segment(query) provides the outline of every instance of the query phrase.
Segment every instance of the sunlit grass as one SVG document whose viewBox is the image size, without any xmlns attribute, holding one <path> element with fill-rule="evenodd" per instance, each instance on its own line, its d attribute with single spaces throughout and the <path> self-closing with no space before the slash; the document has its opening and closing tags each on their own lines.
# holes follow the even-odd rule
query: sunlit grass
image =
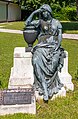
<svg viewBox="0 0 78 119">
<path fill-rule="evenodd" d="M 13 52 L 15 47 L 20 47 L 18 46 L 22 47 L 23 46 L 24 47 L 26 43 L 25 42 L 22 35 L 16 34 L 1 33 L 0 34 L 0 80 L 1 84 L 0 87 L 3 88 L 7 87 L 9 77 L 11 68 L 13 64 Z"/>
<path fill-rule="evenodd" d="M 64 31 L 64 33 L 71 34 L 78 34 L 78 30 L 68 30 Z"/>
<path fill-rule="evenodd" d="M 24 26 L 24 22 L 22 21 L 18 22 L 20 21 L 16 22 L 10 22 L 0 23 L 1 28 L 0 26 L 0 28 L 10 29 L 17 30 L 23 30 Z"/>
</svg>

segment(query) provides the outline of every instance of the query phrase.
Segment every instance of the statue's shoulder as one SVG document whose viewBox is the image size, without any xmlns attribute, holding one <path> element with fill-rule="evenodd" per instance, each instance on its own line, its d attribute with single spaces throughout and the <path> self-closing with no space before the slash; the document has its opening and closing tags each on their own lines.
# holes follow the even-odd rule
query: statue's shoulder
<svg viewBox="0 0 78 119">
<path fill-rule="evenodd" d="M 59 20 L 53 18 L 52 20 L 52 24 L 56 25 L 58 28 L 62 28 L 62 26 Z"/>
</svg>

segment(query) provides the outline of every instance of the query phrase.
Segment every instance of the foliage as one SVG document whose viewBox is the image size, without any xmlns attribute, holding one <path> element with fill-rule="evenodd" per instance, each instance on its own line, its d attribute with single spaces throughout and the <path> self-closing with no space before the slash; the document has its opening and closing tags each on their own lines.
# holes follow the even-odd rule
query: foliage
<svg viewBox="0 0 78 119">
<path fill-rule="evenodd" d="M 68 22 L 61 22 L 64 34 L 65 33 L 78 33 L 78 22 L 73 22 L 75 21 L 70 22 L 66 21 Z"/>
<path fill-rule="evenodd" d="M 66 8 L 66 6 L 74 4 L 75 5 L 76 0 L 54 0 L 54 4 L 55 2 L 57 4 L 58 2 L 60 6 L 63 7 L 65 6 Z"/>
<path fill-rule="evenodd" d="M 59 20 L 63 20 L 67 21 L 65 20 L 70 21 L 77 21 L 78 19 L 76 11 L 76 7 L 72 6 L 74 7 L 68 7 L 70 6 L 64 7 L 62 7 L 58 4 L 53 4 L 51 7 L 53 12 L 52 13 L 54 18 L 58 19 Z M 22 10 L 22 20 L 26 20 L 26 19 L 31 13 L 33 11 L 37 8 L 34 8 L 36 7 L 30 8 L 32 6 L 28 6 L 29 8 L 30 9 Z M 24 12 L 24 16 L 23 14 Z M 39 7 L 38 6 L 38 8 L 39 8 Z"/>
<path fill-rule="evenodd" d="M 12 0 L 15 2 L 19 3 L 20 6 L 21 4 L 22 12 L 22 19 L 24 19 L 25 20 L 31 13 L 32 12 L 37 9 L 42 5 L 45 4 L 49 4 L 53 10 L 54 16 L 61 20 L 78 20 L 78 14 L 77 16 L 78 12 L 78 0 L 47 0 L 49 1 L 45 0 L 46 1 L 42 0 Z"/>
<path fill-rule="evenodd" d="M 21 4 L 22 12 L 22 19 L 25 20 L 26 20 L 26 19 L 31 13 L 32 12 L 37 9 L 42 5 L 45 4 L 49 4 L 51 7 L 53 11 L 54 17 L 55 17 L 61 20 L 77 20 L 76 5 L 76 0 L 75 1 L 73 0 L 47 0 L 49 1 L 45 0 L 46 1 L 42 0 L 14 0 L 16 3 L 16 1 L 19 2 L 20 6 Z"/>
<path fill-rule="evenodd" d="M 59 7 L 55 8 L 54 13 L 54 17 L 60 20 L 74 21 L 76 21 L 77 20 L 76 7 L 72 6 L 73 7 L 66 6 L 68 7 Z M 58 6 L 59 6 L 59 5 L 58 4 Z M 54 6 L 53 5 L 53 7 L 54 7 Z M 58 8 L 59 8 L 59 9 L 58 10 Z"/>
<path fill-rule="evenodd" d="M 68 18 L 68 20 L 73 20 L 74 21 L 74 20 L 77 20 L 77 15 L 76 15 L 76 7 L 69 7 L 67 6 L 65 9 L 63 9 L 63 13 L 65 12 L 66 13 L 66 17 Z M 67 19 L 66 19 L 67 20 Z"/>
<path fill-rule="evenodd" d="M 49 4 L 50 6 L 53 5 L 53 1 L 55 0 L 47 0 L 49 1 L 45 0 L 46 1 L 42 0 L 28 0 L 24 1 L 26 0 L 22 0 L 22 14 L 24 10 L 25 14 L 24 12 L 24 21 L 31 13 L 32 12 L 37 9 L 42 5 L 45 4 Z M 23 2 L 25 1 L 25 3 Z M 23 4 L 24 3 L 24 6 Z"/>
<path fill-rule="evenodd" d="M 21 4 L 23 6 L 27 6 L 28 4 L 33 5 L 35 5 L 37 9 L 37 5 L 39 7 L 38 5 L 40 5 L 40 6 L 45 3 L 45 4 L 49 4 L 50 5 L 59 3 L 59 4 L 62 8 L 64 4 L 65 6 L 74 4 L 75 6 L 76 0 L 47 0 L 49 1 L 45 0 L 46 1 L 42 0 L 12 0 L 15 2 L 19 2 L 19 4 Z"/>
</svg>

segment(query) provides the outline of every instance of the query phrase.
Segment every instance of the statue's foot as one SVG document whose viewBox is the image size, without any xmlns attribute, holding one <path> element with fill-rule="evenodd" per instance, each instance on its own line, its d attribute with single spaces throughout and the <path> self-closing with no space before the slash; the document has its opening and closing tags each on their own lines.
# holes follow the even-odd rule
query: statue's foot
<svg viewBox="0 0 78 119">
<path fill-rule="evenodd" d="M 38 92 L 39 90 L 39 95 L 42 96 L 43 94 L 42 88 L 41 90 L 39 87 Z"/>
<path fill-rule="evenodd" d="M 49 100 L 48 95 L 43 95 L 43 98 L 44 102 L 48 102 L 48 98 Z"/>
<path fill-rule="evenodd" d="M 52 95 L 48 97 L 50 98 L 48 99 L 51 99 L 53 95 Z"/>
<path fill-rule="evenodd" d="M 43 98 L 44 103 L 48 103 L 48 100 L 44 100 Z"/>
<path fill-rule="evenodd" d="M 42 96 L 43 94 L 43 92 L 39 92 L 39 95 Z"/>
</svg>

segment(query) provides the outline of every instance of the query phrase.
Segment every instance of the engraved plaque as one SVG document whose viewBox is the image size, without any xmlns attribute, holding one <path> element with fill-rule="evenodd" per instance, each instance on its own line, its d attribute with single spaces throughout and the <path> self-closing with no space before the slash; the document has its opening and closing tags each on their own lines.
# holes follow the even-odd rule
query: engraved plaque
<svg viewBox="0 0 78 119">
<path fill-rule="evenodd" d="M 3 104 L 3 93 L 4 92 L 0 91 L 0 105 Z"/>
<path fill-rule="evenodd" d="M 0 93 L 1 94 L 0 97 L 0 104 L 6 105 L 10 105 L 21 104 L 31 104 L 32 102 L 32 97 L 34 94 L 34 93 L 33 89 L 11 89 L 9 90 L 5 90 Z"/>
</svg>

